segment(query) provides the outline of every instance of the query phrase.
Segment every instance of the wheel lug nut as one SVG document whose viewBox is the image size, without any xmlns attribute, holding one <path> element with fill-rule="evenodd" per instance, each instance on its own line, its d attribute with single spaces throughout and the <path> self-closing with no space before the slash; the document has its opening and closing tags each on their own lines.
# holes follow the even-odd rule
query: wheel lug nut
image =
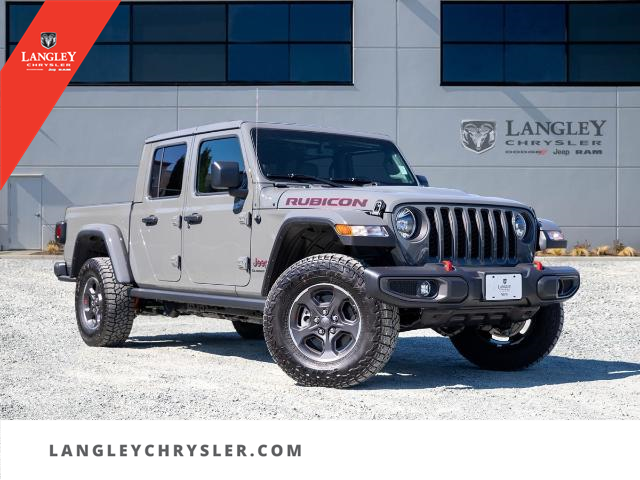
<svg viewBox="0 0 640 480">
<path fill-rule="evenodd" d="M 331 334 L 335 334 L 336 332 L 336 328 L 331 328 L 330 331 Z"/>
<path fill-rule="evenodd" d="M 333 321 L 336 322 L 338 321 L 338 316 L 336 315 L 335 314 L 332 318 Z"/>
<path fill-rule="evenodd" d="M 322 311 L 322 314 L 326 316 L 328 312 L 326 309 Z"/>
<path fill-rule="evenodd" d="M 318 331 L 318 332 L 320 335 L 324 335 L 325 334 L 325 330 L 321 328 Z"/>
</svg>

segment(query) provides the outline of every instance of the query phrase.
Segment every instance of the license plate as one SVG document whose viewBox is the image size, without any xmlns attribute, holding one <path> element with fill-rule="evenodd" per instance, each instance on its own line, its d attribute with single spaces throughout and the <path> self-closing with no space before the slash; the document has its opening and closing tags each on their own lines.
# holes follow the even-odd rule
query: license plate
<svg viewBox="0 0 640 480">
<path fill-rule="evenodd" d="M 522 298 L 522 278 L 521 274 L 485 274 L 485 299 L 489 301 L 512 300 L 518 300 Z"/>
</svg>

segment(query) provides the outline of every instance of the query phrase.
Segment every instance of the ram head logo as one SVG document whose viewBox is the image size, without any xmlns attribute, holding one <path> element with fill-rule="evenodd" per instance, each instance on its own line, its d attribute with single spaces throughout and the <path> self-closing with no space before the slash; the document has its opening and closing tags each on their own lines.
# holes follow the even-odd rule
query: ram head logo
<svg viewBox="0 0 640 480">
<path fill-rule="evenodd" d="M 463 146 L 469 150 L 479 154 L 487 151 L 495 146 L 496 134 L 495 132 L 496 122 L 492 121 L 463 121 L 461 124 L 461 141 Z"/>
<path fill-rule="evenodd" d="M 53 48 L 56 44 L 57 42 L 57 34 L 53 32 L 45 32 L 41 33 L 41 44 L 44 48 L 49 49 Z"/>
</svg>

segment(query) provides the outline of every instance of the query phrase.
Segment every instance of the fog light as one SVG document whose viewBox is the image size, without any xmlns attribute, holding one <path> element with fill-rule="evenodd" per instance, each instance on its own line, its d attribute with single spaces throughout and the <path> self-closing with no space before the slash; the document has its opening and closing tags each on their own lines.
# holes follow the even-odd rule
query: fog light
<svg viewBox="0 0 640 480">
<path fill-rule="evenodd" d="M 425 281 L 420 284 L 419 288 L 419 292 L 420 296 L 426 297 L 430 297 L 435 291 L 435 287 L 431 281 Z"/>
</svg>

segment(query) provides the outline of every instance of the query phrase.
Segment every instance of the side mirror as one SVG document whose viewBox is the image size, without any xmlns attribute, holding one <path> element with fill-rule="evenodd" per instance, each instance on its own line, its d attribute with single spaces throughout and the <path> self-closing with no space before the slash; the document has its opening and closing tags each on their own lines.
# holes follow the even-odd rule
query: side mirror
<svg viewBox="0 0 640 480">
<path fill-rule="evenodd" d="M 427 187 L 429 187 L 429 183 L 427 177 L 422 175 L 416 175 L 417 179 L 420 186 Z"/>
<path fill-rule="evenodd" d="M 235 189 L 241 186 L 242 180 L 242 175 L 239 169 L 238 162 L 217 161 L 212 163 L 211 172 L 211 186 L 215 189 Z"/>
</svg>

